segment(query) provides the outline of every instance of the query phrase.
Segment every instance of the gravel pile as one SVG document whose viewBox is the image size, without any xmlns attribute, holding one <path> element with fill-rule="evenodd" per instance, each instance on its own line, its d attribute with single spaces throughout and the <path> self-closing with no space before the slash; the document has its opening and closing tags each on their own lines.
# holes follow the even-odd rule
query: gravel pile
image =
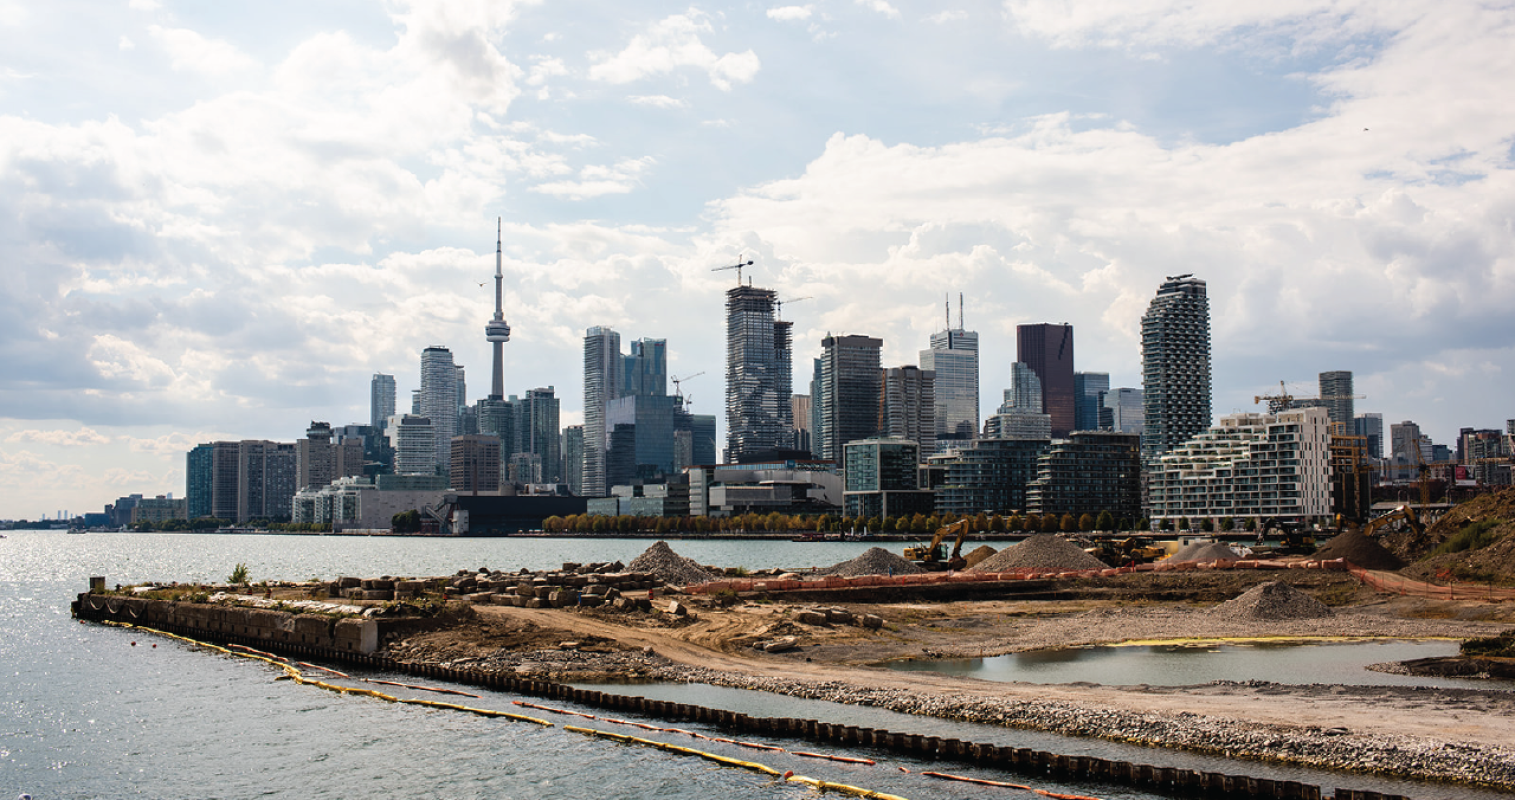
<svg viewBox="0 0 1515 800">
<path fill-rule="evenodd" d="M 1256 586 L 1239 596 L 1212 609 L 1213 614 L 1234 619 L 1268 620 L 1321 618 L 1332 616 L 1333 612 L 1321 602 L 1285 583 L 1270 581 Z"/>
<path fill-rule="evenodd" d="M 1344 558 L 1355 566 L 1373 570 L 1399 570 L 1405 566 L 1404 562 L 1377 542 L 1365 535 L 1358 529 L 1353 529 L 1337 535 L 1317 551 L 1314 557 L 1323 560 L 1330 560 Z"/>
<path fill-rule="evenodd" d="M 1228 546 L 1217 542 L 1192 542 L 1177 551 L 1166 560 L 1173 563 L 1177 563 L 1193 561 L 1240 560 L 1240 556 Z"/>
<path fill-rule="evenodd" d="M 963 556 L 968 568 L 972 567 L 995 555 L 998 551 L 994 548 L 988 545 L 982 545 Z"/>
<path fill-rule="evenodd" d="M 1102 569 L 1108 566 L 1068 541 L 1052 534 L 1039 534 L 1030 537 L 1018 544 L 1007 548 L 979 563 L 972 571 L 997 572 L 1021 569 L 1036 569 L 1054 571 L 1077 571 L 1089 569 Z"/>
<path fill-rule="evenodd" d="M 627 571 L 649 573 L 665 583 L 677 585 L 692 585 L 711 581 L 715 578 L 695 562 L 679 555 L 672 550 L 666 542 L 659 540 L 627 565 Z"/>
<path fill-rule="evenodd" d="M 872 547 L 856 558 L 840 563 L 821 571 L 825 575 L 848 577 L 868 575 L 884 575 L 917 574 L 926 570 L 898 555 L 878 547 Z"/>
</svg>

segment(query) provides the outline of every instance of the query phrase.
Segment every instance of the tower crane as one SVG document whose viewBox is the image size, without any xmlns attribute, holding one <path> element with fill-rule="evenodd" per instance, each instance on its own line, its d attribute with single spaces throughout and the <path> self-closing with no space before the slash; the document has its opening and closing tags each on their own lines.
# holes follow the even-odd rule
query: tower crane
<svg viewBox="0 0 1515 800">
<path fill-rule="evenodd" d="M 693 374 L 685 376 L 681 378 L 677 376 L 670 376 L 670 381 L 675 385 L 675 396 L 678 400 L 681 407 L 685 401 L 681 388 L 681 383 L 706 373 L 702 370 Z"/>
<path fill-rule="evenodd" d="M 775 318 L 781 318 L 782 308 L 785 301 L 777 298 L 775 300 L 776 311 Z M 811 295 L 790 299 L 788 302 L 792 303 L 810 299 L 814 299 Z"/>
<path fill-rule="evenodd" d="M 737 271 L 738 286 L 742 285 L 742 268 L 753 265 L 754 261 L 750 260 L 743 262 L 739 254 L 736 264 L 713 268 L 710 271 L 721 271 L 733 269 Z"/>
</svg>

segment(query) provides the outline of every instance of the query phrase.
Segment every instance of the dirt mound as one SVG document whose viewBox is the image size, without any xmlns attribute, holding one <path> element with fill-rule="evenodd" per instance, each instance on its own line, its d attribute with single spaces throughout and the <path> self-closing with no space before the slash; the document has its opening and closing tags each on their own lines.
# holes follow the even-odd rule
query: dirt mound
<svg viewBox="0 0 1515 800">
<path fill-rule="evenodd" d="M 1462 530 L 1467 525 L 1490 519 L 1496 519 L 1508 522 L 1515 521 L 1515 486 L 1478 497 L 1453 507 L 1422 534 L 1418 535 L 1407 529 L 1380 535 L 1380 541 L 1397 556 L 1407 562 L 1417 561 Z"/>
<path fill-rule="evenodd" d="M 1075 571 L 1107 568 L 1106 564 L 1064 539 L 1052 534 L 1039 534 L 1030 537 L 1018 544 L 1007 548 L 981 562 L 969 571 L 996 572 L 1030 569 L 1053 571 Z"/>
<path fill-rule="evenodd" d="M 1352 529 L 1332 537 L 1324 546 L 1317 550 L 1314 557 L 1321 560 L 1331 560 L 1343 558 L 1355 566 L 1373 570 L 1399 570 L 1406 564 L 1395 554 L 1364 534 L 1358 529 Z"/>
<path fill-rule="evenodd" d="M 1172 563 L 1191 562 L 1205 562 L 1221 560 L 1236 561 L 1242 557 L 1229 547 L 1218 542 L 1190 542 L 1165 560 Z"/>
<path fill-rule="evenodd" d="M 997 553 L 996 549 L 988 545 L 982 545 L 963 556 L 968 568 L 973 567 Z"/>
<path fill-rule="evenodd" d="M 1515 522 L 1494 522 L 1490 524 L 1472 523 L 1468 525 L 1471 534 L 1482 530 L 1482 535 L 1466 549 L 1439 555 L 1429 555 L 1403 570 L 1403 574 L 1434 581 L 1466 581 L 1504 585 L 1515 585 Z M 1449 543 L 1456 544 L 1465 538 L 1460 532 L 1449 539 Z"/>
<path fill-rule="evenodd" d="M 872 547 L 856 558 L 843 562 L 821 571 L 821 574 L 845 577 L 853 577 L 867 575 L 893 575 L 922 573 L 924 569 L 898 555 L 878 547 Z"/>
<path fill-rule="evenodd" d="M 1270 581 L 1256 586 L 1239 596 L 1210 610 L 1212 614 L 1232 619 L 1245 620 L 1280 620 L 1330 617 L 1334 614 L 1329 608 L 1319 601 L 1285 583 Z"/>
<path fill-rule="evenodd" d="M 680 585 L 688 585 L 710 582 L 714 577 L 695 562 L 679 555 L 671 549 L 667 543 L 659 540 L 627 565 L 627 571 L 649 573 L 665 583 Z"/>
</svg>

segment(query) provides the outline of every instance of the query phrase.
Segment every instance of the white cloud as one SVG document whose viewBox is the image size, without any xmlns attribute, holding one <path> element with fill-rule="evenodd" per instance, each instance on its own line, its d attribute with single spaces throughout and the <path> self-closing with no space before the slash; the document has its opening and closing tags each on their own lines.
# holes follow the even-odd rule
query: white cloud
<svg viewBox="0 0 1515 800">
<path fill-rule="evenodd" d="M 90 361 L 103 377 L 110 379 L 120 379 L 144 388 L 161 388 L 173 382 L 176 376 L 172 367 L 152 354 L 150 350 L 111 334 L 102 334 L 94 337 L 94 343 L 89 352 Z"/>
<path fill-rule="evenodd" d="M 73 431 L 28 429 L 14 432 L 4 440 L 11 443 L 39 443 L 62 447 L 83 447 L 107 444 L 113 440 L 88 427 L 82 427 Z"/>
<path fill-rule="evenodd" d="M 0 2 L 0 26 L 9 26 L 18 27 L 24 23 L 29 16 L 25 5 L 19 2 Z"/>
<path fill-rule="evenodd" d="M 589 73 L 590 78 L 617 84 L 628 83 L 650 76 L 669 74 L 680 68 L 692 67 L 704 70 L 712 84 L 723 91 L 730 91 L 733 82 L 749 83 L 760 69 L 760 60 L 751 49 L 741 53 L 731 52 L 718 56 L 700 40 L 700 34 L 712 32 L 712 28 L 705 15 L 693 10 L 685 15 L 673 15 L 652 25 L 646 33 L 637 34 L 622 51 L 613 55 L 599 54 Z"/>
<path fill-rule="evenodd" d="M 258 66 L 255 60 L 239 51 L 235 46 L 222 40 L 207 39 L 195 31 L 181 28 L 167 28 L 153 24 L 147 30 L 170 57 L 174 70 L 217 76 L 250 70 Z"/>
<path fill-rule="evenodd" d="M 1004 0 L 1004 9 L 1014 25 L 1026 33 L 1049 40 L 1057 46 L 1174 46 L 1195 47 L 1229 40 L 1232 36 L 1255 37 L 1260 33 L 1285 33 L 1302 45 L 1359 35 L 1388 26 L 1408 25 L 1423 12 L 1411 6 L 1377 3 L 1366 0 L 1282 0 L 1275 2 L 1206 3 L 1199 0 L 1095 0 L 1071 4 L 1057 0 Z"/>
<path fill-rule="evenodd" d="M 966 11 L 959 9 L 955 10 L 945 10 L 925 18 L 929 21 L 938 24 L 944 24 L 950 22 L 963 21 L 969 18 Z"/>
<path fill-rule="evenodd" d="M 791 21 L 806 20 L 810 18 L 814 10 L 814 5 L 806 5 L 802 6 L 786 6 L 770 8 L 766 11 L 766 15 L 771 19 L 783 21 Z"/>
<path fill-rule="evenodd" d="M 135 10 L 152 11 L 157 10 L 161 8 L 161 4 L 160 0 L 129 0 L 128 7 Z"/>
<path fill-rule="evenodd" d="M 856 4 L 875 12 L 891 18 L 897 19 L 902 16 L 898 10 L 885 0 L 855 0 Z"/>
<path fill-rule="evenodd" d="M 127 51 L 135 48 L 135 44 L 131 39 L 124 35 L 120 37 L 118 44 L 118 49 L 122 51 Z"/>
<path fill-rule="evenodd" d="M 683 108 L 689 105 L 684 101 L 664 95 L 640 95 L 627 98 L 632 102 L 639 105 L 644 105 L 667 109 Z"/>
<path fill-rule="evenodd" d="M 649 157 L 624 160 L 610 167 L 599 165 L 586 166 L 580 172 L 577 180 L 543 183 L 532 187 L 531 191 L 578 200 L 612 194 L 630 193 L 640 183 L 641 175 L 655 162 Z"/>
<path fill-rule="evenodd" d="M 536 56 L 526 81 L 527 85 L 540 86 L 546 83 L 549 78 L 556 76 L 565 76 L 569 74 L 567 66 L 561 59 L 543 56 Z"/>
</svg>

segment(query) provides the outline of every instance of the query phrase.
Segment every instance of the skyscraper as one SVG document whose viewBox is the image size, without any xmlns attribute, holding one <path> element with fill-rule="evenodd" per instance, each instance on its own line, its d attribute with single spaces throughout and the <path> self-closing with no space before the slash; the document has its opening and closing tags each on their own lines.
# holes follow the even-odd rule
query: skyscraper
<svg viewBox="0 0 1515 800">
<path fill-rule="evenodd" d="M 387 426 L 386 432 L 394 454 L 394 475 L 423 475 L 432 476 L 436 474 L 436 449 L 434 429 L 430 419 L 416 415 L 406 414 L 392 417 Z"/>
<path fill-rule="evenodd" d="M 451 439 L 457 434 L 458 410 L 457 372 L 450 349 L 440 345 L 434 345 L 422 351 L 421 365 L 420 413 L 431 421 L 435 438 L 433 464 L 438 465 L 449 465 L 451 458 Z"/>
<path fill-rule="evenodd" d="M 377 373 L 372 376 L 371 383 L 371 403 L 370 426 L 377 430 L 382 430 L 389 417 L 394 415 L 396 399 L 396 385 L 394 375 Z"/>
<path fill-rule="evenodd" d="M 605 421 L 610 401 L 620 396 L 624 385 L 623 373 L 624 361 L 620 351 L 620 335 L 609 327 L 597 326 L 587 329 L 584 341 L 584 435 L 582 490 L 585 497 L 608 497 L 609 487 L 606 481 L 606 454 L 609 444 Z"/>
<path fill-rule="evenodd" d="M 625 359 L 623 395 L 662 396 L 667 395 L 667 340 L 645 338 L 631 342 L 631 353 Z"/>
<path fill-rule="evenodd" d="M 919 352 L 920 369 L 935 371 L 934 398 L 935 433 L 939 449 L 947 442 L 964 442 L 974 439 L 978 434 L 980 421 L 979 392 L 978 332 L 963 330 L 961 300 L 959 324 L 955 329 L 950 323 L 950 306 L 945 329 L 930 335 L 930 348 Z M 923 449 L 923 457 L 931 453 Z"/>
<path fill-rule="evenodd" d="M 1110 378 L 1108 373 L 1098 372 L 1074 372 L 1075 413 L 1074 430 L 1096 430 L 1100 429 L 1099 414 L 1104 394 L 1110 390 Z"/>
<path fill-rule="evenodd" d="M 818 458 L 836 461 L 845 471 L 845 445 L 849 442 L 867 438 L 878 433 L 882 384 L 880 364 L 881 339 L 859 335 L 823 337 L 818 393 L 813 400 L 818 427 L 815 438 Z"/>
<path fill-rule="evenodd" d="M 503 343 L 509 342 L 510 328 L 503 316 L 502 221 L 497 217 L 497 247 L 495 289 L 495 297 L 496 303 L 494 316 L 486 326 L 486 339 L 492 346 L 492 381 L 489 399 L 504 400 Z"/>
<path fill-rule="evenodd" d="M 1042 383 L 1042 410 L 1051 417 L 1053 438 L 1065 438 L 1075 427 L 1074 344 L 1072 325 L 1043 323 L 1017 326 L 1017 347 L 1018 361 L 1029 366 Z"/>
<path fill-rule="evenodd" d="M 1345 435 L 1353 435 L 1355 412 L 1353 385 L 1353 373 L 1349 371 L 1328 371 L 1319 374 L 1319 397 L 1328 413 L 1330 423 L 1345 425 Z"/>
<path fill-rule="evenodd" d="M 727 292 L 727 337 L 726 404 L 728 433 L 727 460 L 734 463 L 770 458 L 776 450 L 787 449 L 791 436 L 791 323 L 776 318 L 774 308 L 776 293 L 772 290 L 738 285 Z"/>
<path fill-rule="evenodd" d="M 562 447 L 564 481 L 568 484 L 570 492 L 576 495 L 583 495 L 584 449 L 584 425 L 575 425 L 564 428 Z"/>
<path fill-rule="evenodd" d="M 936 372 L 909 365 L 885 370 L 883 374 L 882 409 L 879 418 L 879 434 L 911 441 L 919 445 L 918 453 L 935 453 L 935 404 L 934 400 Z"/>
<path fill-rule="evenodd" d="M 1142 320 L 1142 345 L 1144 408 L 1143 461 L 1150 465 L 1169 450 L 1208 429 L 1211 419 L 1211 381 L 1210 332 L 1206 283 L 1186 274 L 1169 278 L 1161 285 Z"/>
<path fill-rule="evenodd" d="M 1365 437 L 1369 457 L 1376 459 L 1383 459 L 1383 450 L 1384 430 L 1382 413 L 1370 412 L 1354 416 L 1354 435 Z"/>
<path fill-rule="evenodd" d="M 540 460 L 542 481 L 552 483 L 561 482 L 561 453 L 560 404 L 555 395 L 555 387 L 549 387 L 529 389 L 520 406 L 518 433 L 520 440 L 518 452 L 533 454 Z"/>
<path fill-rule="evenodd" d="M 186 486 L 187 516 L 190 520 L 211 516 L 213 476 L 213 458 L 214 446 L 210 444 L 199 444 L 187 453 Z"/>
<path fill-rule="evenodd" d="M 1100 414 L 1100 428 L 1117 432 L 1142 434 L 1144 427 L 1144 405 L 1142 389 L 1124 388 L 1114 389 L 1104 394 Z"/>
</svg>

